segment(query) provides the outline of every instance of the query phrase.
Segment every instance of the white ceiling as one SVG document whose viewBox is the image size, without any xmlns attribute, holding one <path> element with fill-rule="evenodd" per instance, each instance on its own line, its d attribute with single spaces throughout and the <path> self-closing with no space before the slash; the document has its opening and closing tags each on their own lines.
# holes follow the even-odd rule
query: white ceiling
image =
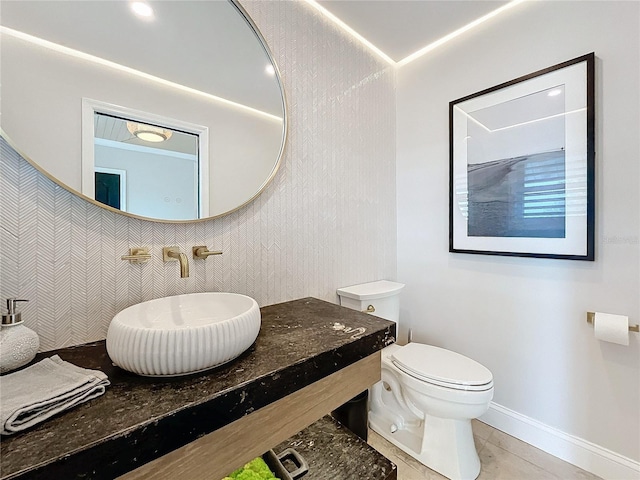
<svg viewBox="0 0 640 480">
<path fill-rule="evenodd" d="M 387 55 L 397 62 L 446 35 L 499 8 L 509 2 L 494 0 L 317 0 L 319 4 L 341 20 Z"/>
</svg>

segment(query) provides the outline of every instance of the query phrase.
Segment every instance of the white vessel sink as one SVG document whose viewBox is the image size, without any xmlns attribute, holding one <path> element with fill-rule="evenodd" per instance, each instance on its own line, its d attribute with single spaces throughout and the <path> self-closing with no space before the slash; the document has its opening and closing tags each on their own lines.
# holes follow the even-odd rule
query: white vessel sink
<svg viewBox="0 0 640 480">
<path fill-rule="evenodd" d="M 259 333 L 261 322 L 260 311 L 256 300 L 240 294 L 213 292 L 171 296 L 144 302 L 127 308 L 114 317 L 108 329 L 106 345 L 108 354 L 116 365 L 133 373 L 150 376 L 178 376 L 202 371 L 222 364 L 235 358 L 251 346 Z"/>
</svg>

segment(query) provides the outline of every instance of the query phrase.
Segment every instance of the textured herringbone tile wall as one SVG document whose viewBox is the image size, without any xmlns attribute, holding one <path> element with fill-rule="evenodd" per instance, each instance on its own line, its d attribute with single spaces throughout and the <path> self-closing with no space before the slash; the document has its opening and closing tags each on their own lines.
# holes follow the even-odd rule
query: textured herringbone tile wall
<svg viewBox="0 0 640 480">
<path fill-rule="evenodd" d="M 161 296 L 200 291 L 233 291 L 254 296 L 261 306 L 310 295 L 336 302 L 336 287 L 396 276 L 395 154 L 395 102 L 394 72 L 300 1 L 242 2 L 264 35 L 280 67 L 287 95 L 290 133 L 281 169 L 267 190 L 249 205 L 226 217 L 195 224 L 164 224 L 138 220 L 111 213 L 84 201 L 44 177 L 2 140 L 0 175 L 0 256 L 0 298 L 15 296 L 31 300 L 22 308 L 25 323 L 40 334 L 42 351 L 104 338 L 112 315 L 130 305 Z M 180 280 L 177 263 L 162 263 L 162 246 L 177 245 L 186 252 L 199 243 L 225 252 L 205 261 L 190 261 L 191 277 Z M 149 246 L 154 258 L 146 265 L 132 265 L 119 258 L 136 246 Z"/>
</svg>

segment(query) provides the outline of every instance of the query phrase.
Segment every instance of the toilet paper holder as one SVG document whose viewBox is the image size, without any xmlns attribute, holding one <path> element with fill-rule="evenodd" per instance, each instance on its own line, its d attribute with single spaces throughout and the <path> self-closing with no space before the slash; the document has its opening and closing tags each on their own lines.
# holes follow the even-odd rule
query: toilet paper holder
<svg viewBox="0 0 640 480">
<path fill-rule="evenodd" d="M 595 312 L 587 312 L 587 323 L 594 325 L 595 321 Z M 640 332 L 640 325 L 631 325 L 628 327 L 629 331 L 636 332 Z"/>
</svg>

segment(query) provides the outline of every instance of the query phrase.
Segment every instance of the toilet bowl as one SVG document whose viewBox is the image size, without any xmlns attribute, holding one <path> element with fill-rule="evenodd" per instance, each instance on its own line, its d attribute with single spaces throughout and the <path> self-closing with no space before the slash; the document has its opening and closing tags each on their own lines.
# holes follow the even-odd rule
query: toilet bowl
<svg viewBox="0 0 640 480">
<path fill-rule="evenodd" d="M 403 346 L 392 344 L 382 350 L 381 381 L 371 387 L 369 399 L 369 424 L 370 428 L 425 465 L 450 479 L 476 479 L 480 471 L 480 462 L 474 443 L 471 420 L 487 412 L 494 391 L 492 374 L 487 368 L 463 355 L 434 346 L 412 342 Z M 399 293 L 404 285 L 393 282 L 382 281 L 338 289 L 342 305 L 368 312 L 398 322 L 399 312 Z"/>
</svg>

